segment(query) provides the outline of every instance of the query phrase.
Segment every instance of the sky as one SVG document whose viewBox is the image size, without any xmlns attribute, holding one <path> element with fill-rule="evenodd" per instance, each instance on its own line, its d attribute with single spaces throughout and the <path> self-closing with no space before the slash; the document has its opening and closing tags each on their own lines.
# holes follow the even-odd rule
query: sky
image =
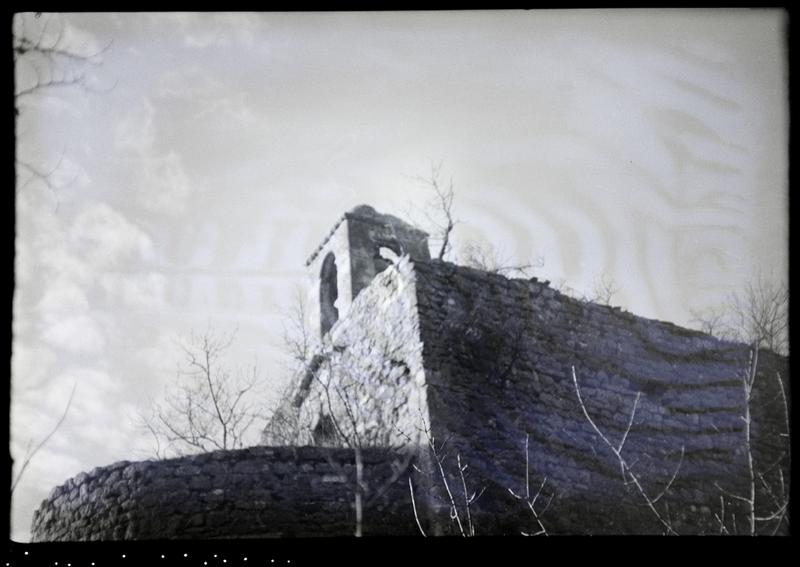
<svg viewBox="0 0 800 567">
<path fill-rule="evenodd" d="M 455 189 L 455 253 L 469 241 L 490 244 L 512 263 L 541 263 L 534 274 L 584 293 L 605 273 L 620 289 L 613 302 L 637 314 L 692 327 L 692 312 L 717 305 L 755 274 L 781 280 L 788 270 L 788 125 L 786 17 L 780 10 L 709 10 L 529 11 L 362 13 L 176 13 L 20 14 L 14 20 L 14 34 L 61 36 L 61 45 L 90 56 L 89 64 L 68 60 L 49 67 L 21 56 L 15 68 L 18 92 L 39 77 L 68 78 L 82 72 L 83 83 L 18 97 L 17 160 L 51 173 L 46 184 L 18 166 L 10 448 L 17 461 L 55 426 L 74 387 L 74 400 L 61 427 L 30 463 L 13 497 L 12 539 L 27 541 L 32 512 L 55 485 L 94 466 L 152 457 L 153 442 L 137 420 L 174 381 L 182 353 L 175 342 L 195 331 L 237 332 L 228 354 L 230 366 L 257 364 L 261 378 L 258 396 L 268 408 L 287 377 L 281 327 L 296 288 L 305 286 L 304 262 L 343 212 L 361 203 L 398 215 L 424 204 L 431 194 L 419 180 L 436 163 Z"/>
</svg>

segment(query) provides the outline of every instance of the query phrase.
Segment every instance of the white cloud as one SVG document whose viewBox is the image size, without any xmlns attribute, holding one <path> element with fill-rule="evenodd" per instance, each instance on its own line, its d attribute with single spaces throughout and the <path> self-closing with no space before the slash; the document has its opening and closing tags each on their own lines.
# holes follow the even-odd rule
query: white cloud
<svg viewBox="0 0 800 567">
<path fill-rule="evenodd" d="M 240 47 L 251 47 L 254 43 L 256 35 L 262 23 L 258 15 L 250 13 L 173 13 L 154 16 L 159 21 L 165 21 L 178 27 L 178 32 L 182 35 L 184 46 L 193 49 L 203 49 L 211 47 L 219 48 L 232 46 L 238 43 Z"/>
<path fill-rule="evenodd" d="M 76 26 L 74 21 L 64 21 L 63 28 L 62 45 L 68 48 L 88 57 L 92 57 L 98 54 L 102 50 L 103 46 L 96 36 L 82 28 Z"/>
<path fill-rule="evenodd" d="M 213 72 L 196 65 L 187 68 L 173 70 L 164 74 L 159 82 L 158 91 L 160 98 L 178 100 L 192 108 L 199 108 L 191 120 L 195 121 L 210 122 L 226 128 L 241 128 L 252 127 L 254 121 L 258 118 L 258 114 L 247 100 L 248 93 L 234 89 L 219 80 Z"/>
<path fill-rule="evenodd" d="M 137 355 L 137 359 L 144 361 L 150 367 L 165 373 L 174 373 L 180 362 L 182 362 L 181 351 L 177 345 L 179 338 L 178 333 L 169 333 L 160 331 L 152 344 L 153 345 L 141 349 Z"/>
<path fill-rule="evenodd" d="M 143 308 L 156 309 L 166 306 L 167 281 L 164 275 L 154 272 L 148 273 L 110 273 L 102 274 L 98 282 L 113 304 L 121 304 L 129 308 Z"/>
<path fill-rule="evenodd" d="M 190 66 L 169 70 L 160 77 L 157 88 L 158 96 L 164 98 L 177 98 L 181 99 L 214 97 L 219 95 L 226 90 L 224 84 L 213 74 L 199 65 Z"/>
<path fill-rule="evenodd" d="M 153 252 L 152 241 L 146 233 L 123 215 L 104 203 L 95 203 L 82 210 L 73 221 L 69 235 L 70 241 L 77 251 L 86 256 L 94 269 L 125 265 L 132 261 L 149 260 Z"/>
<path fill-rule="evenodd" d="M 62 452 L 75 455 L 85 451 L 96 452 L 101 448 L 113 445 L 113 438 L 122 438 L 131 435 L 124 430 L 129 426 L 120 417 L 132 409 L 126 400 L 124 385 L 107 372 L 97 368 L 77 367 L 62 372 L 52 378 L 47 388 L 39 391 L 24 391 L 14 398 L 14 410 L 15 418 L 12 440 L 19 458 L 29 440 L 40 441 L 51 431 L 66 410 L 67 414 L 62 426 L 46 447 L 50 454 Z M 74 395 L 67 411 L 67 404 L 74 387 Z M 116 445 L 115 452 L 121 448 Z"/>
<path fill-rule="evenodd" d="M 76 353 L 97 354 L 101 353 L 106 343 L 103 331 L 98 323 L 88 315 L 82 315 L 65 319 L 54 324 L 45 330 L 42 337 L 45 341 L 56 347 L 67 351 Z"/>
<path fill-rule="evenodd" d="M 58 359 L 52 350 L 42 345 L 32 345 L 16 340 L 12 346 L 12 397 L 16 397 L 19 392 L 26 390 L 35 390 L 39 387 L 50 377 L 50 372 Z"/>
<path fill-rule="evenodd" d="M 36 389 L 31 388 L 21 389 L 15 392 L 11 408 L 13 416 L 11 434 L 12 450 L 16 459 L 20 459 L 26 446 L 32 443 L 37 443 L 44 439 L 55 426 L 66 408 L 72 389 L 75 384 L 75 379 L 62 373 L 50 377 L 46 388 Z M 68 424 L 65 420 L 64 428 L 68 430 Z"/>
<path fill-rule="evenodd" d="M 89 302 L 82 287 L 68 280 L 64 281 L 56 281 L 49 285 L 37 307 L 42 313 L 43 322 L 47 325 L 53 323 L 62 318 L 66 314 L 77 314 L 85 312 L 89 309 Z"/>
<path fill-rule="evenodd" d="M 137 202 L 149 211 L 161 214 L 176 215 L 184 212 L 193 184 L 177 151 L 159 148 L 159 140 L 156 125 L 154 104 L 147 98 L 143 98 L 140 105 L 119 121 L 115 130 L 114 144 L 116 149 L 124 156 L 133 160 L 134 172 L 132 191 Z"/>
<path fill-rule="evenodd" d="M 75 353 L 99 353 L 105 345 L 105 341 L 102 330 L 96 321 L 86 314 L 90 307 L 89 301 L 83 287 L 67 278 L 61 277 L 48 286 L 34 310 L 29 316 L 33 317 L 37 315 L 40 328 L 45 330 L 40 337 L 53 346 Z"/>
<path fill-rule="evenodd" d="M 197 113 L 196 118 L 207 118 L 209 115 L 214 117 L 220 124 L 230 128 L 239 128 L 250 126 L 257 120 L 258 116 L 251 106 L 246 101 L 246 93 L 238 93 L 238 94 L 211 100 L 204 104 L 200 111 Z"/>
<path fill-rule="evenodd" d="M 42 239 L 37 244 L 34 258 L 31 263 L 38 268 L 47 270 L 50 274 L 54 274 L 81 284 L 88 285 L 92 277 L 89 264 L 83 259 L 78 256 L 65 237 L 63 240 L 56 240 Z"/>
<path fill-rule="evenodd" d="M 50 182 L 62 192 L 64 189 L 75 190 L 85 189 L 91 185 L 91 179 L 86 170 L 80 163 L 65 156 L 53 172 Z"/>
<path fill-rule="evenodd" d="M 116 150 L 125 150 L 132 151 L 142 154 L 150 153 L 155 142 L 155 133 L 154 118 L 155 110 L 151 100 L 143 98 L 139 106 L 135 107 L 117 123 L 114 132 L 114 142 Z"/>
<path fill-rule="evenodd" d="M 172 214 L 176 215 L 184 211 L 191 191 L 191 182 L 180 158 L 174 151 L 170 151 L 164 158 L 152 157 L 144 161 L 144 171 L 143 180 L 137 192 L 137 199 L 149 209 L 153 211 Z"/>
</svg>

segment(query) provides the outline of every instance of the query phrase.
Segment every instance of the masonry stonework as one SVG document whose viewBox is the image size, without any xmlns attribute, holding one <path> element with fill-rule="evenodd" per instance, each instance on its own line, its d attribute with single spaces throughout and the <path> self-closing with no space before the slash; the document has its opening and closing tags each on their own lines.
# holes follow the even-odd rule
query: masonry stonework
<svg viewBox="0 0 800 567">
<path fill-rule="evenodd" d="M 288 441 L 298 444 L 327 444 L 313 438 L 321 422 L 332 416 L 334 432 L 338 427 L 352 441 L 357 437 L 363 446 L 407 446 L 410 437 L 416 442 L 419 435 L 420 417 L 427 415 L 423 363 L 423 346 L 420 336 L 414 266 L 408 257 L 403 257 L 397 264 L 377 275 L 371 285 L 363 289 L 350 306 L 347 317 L 336 322 L 318 344 L 315 366 L 302 377 L 288 405 L 280 410 L 284 418 L 291 413 L 297 437 Z M 285 432 L 267 427 L 261 441 L 267 445 L 287 441 Z"/>
<path fill-rule="evenodd" d="M 668 323 L 642 318 L 615 308 L 572 299 L 535 278 L 518 280 L 429 258 L 425 234 L 396 218 L 362 205 L 344 215 L 309 260 L 310 329 L 317 334 L 313 355 L 296 380 L 294 393 L 275 415 L 292 418 L 293 430 L 277 432 L 272 422 L 265 430 L 260 447 L 157 462 L 121 463 L 80 475 L 54 490 L 35 515 L 33 530 L 36 540 L 124 539 L 352 535 L 353 531 L 356 446 L 363 454 L 365 498 L 364 534 L 417 534 L 417 522 L 429 534 L 456 534 L 440 471 L 463 499 L 463 489 L 480 495 L 469 510 L 477 534 L 517 534 L 532 531 L 530 510 L 510 494 L 540 487 L 551 503 L 544 518 L 549 534 L 663 533 L 663 529 L 622 474 L 616 458 L 585 419 L 578 401 L 572 369 L 587 409 L 602 431 L 616 444 L 625 436 L 624 452 L 649 495 L 668 505 L 674 530 L 682 534 L 719 533 L 720 495 L 745 492 L 749 479 L 743 422 L 745 403 L 742 376 L 749 366 L 750 348 Z M 758 374 L 753 400 L 752 455 L 768 486 L 789 488 L 788 432 L 779 379 L 788 393 L 788 360 L 764 350 L 758 352 Z M 442 448 L 443 470 L 437 471 L 429 446 L 431 441 Z M 727 514 L 743 514 L 742 503 L 725 496 Z M 757 513 L 766 513 L 771 496 L 760 488 Z M 416 517 L 410 500 L 409 481 L 415 493 Z M 336 273 L 323 267 L 335 257 Z M 456 463 L 466 466 L 463 480 Z"/>
<path fill-rule="evenodd" d="M 249 449 L 224 451 L 161 461 L 122 462 L 83 473 L 54 489 L 33 517 L 33 541 L 74 541 L 285 537 L 352 536 L 355 519 L 353 496 L 355 474 L 352 450 L 309 447 L 254 447 Z M 410 535 L 417 529 L 412 516 L 404 513 L 410 505 L 407 481 L 390 483 L 398 465 L 407 462 L 394 453 L 379 449 L 365 449 L 363 456 L 363 482 L 368 486 L 384 488 L 382 494 L 364 500 L 364 535 L 389 532 Z"/>
<path fill-rule="evenodd" d="M 437 436 L 450 439 L 451 446 L 472 469 L 474 486 L 487 488 L 479 505 L 495 523 L 516 503 L 507 490 L 524 491 L 526 437 L 529 444 L 529 474 L 539 481 L 546 477 L 553 500 L 547 516 L 551 533 L 661 533 L 663 529 L 630 485 L 625 485 L 615 456 L 598 438 L 581 411 L 572 374 L 573 366 L 589 413 L 610 439 L 617 443 L 626 430 L 638 391 L 642 394 L 623 450 L 650 494 L 656 495 L 679 470 L 665 498 L 673 512 L 678 533 L 714 533 L 721 492 L 716 484 L 733 493 L 743 493 L 747 476 L 743 429 L 744 401 L 742 373 L 747 371 L 750 349 L 671 324 L 642 318 L 611 307 L 583 302 L 566 296 L 537 280 L 510 279 L 494 274 L 434 261 L 415 265 L 430 419 Z M 775 463 L 780 463 L 788 480 L 786 422 L 777 379 L 787 377 L 786 358 L 761 350 L 754 401 L 754 457 L 757 470 L 776 472 Z M 769 496 L 761 494 L 760 503 L 773 506 Z M 737 510 L 737 502 L 730 502 L 728 511 Z"/>
</svg>

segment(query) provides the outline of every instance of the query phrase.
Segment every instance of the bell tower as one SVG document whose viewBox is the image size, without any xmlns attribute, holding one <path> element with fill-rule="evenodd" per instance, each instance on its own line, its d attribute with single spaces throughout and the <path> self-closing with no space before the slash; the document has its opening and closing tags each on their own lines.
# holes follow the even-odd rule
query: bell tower
<svg viewBox="0 0 800 567">
<path fill-rule="evenodd" d="M 375 276 L 391 265 L 391 256 L 409 255 L 412 260 L 429 261 L 428 234 L 394 216 L 380 213 L 368 205 L 360 205 L 343 214 L 317 249 L 309 258 L 306 263 L 309 284 L 308 311 L 310 330 L 320 339 L 331 329 L 338 319 L 346 315 L 350 305 L 361 290 L 369 284 Z"/>
</svg>

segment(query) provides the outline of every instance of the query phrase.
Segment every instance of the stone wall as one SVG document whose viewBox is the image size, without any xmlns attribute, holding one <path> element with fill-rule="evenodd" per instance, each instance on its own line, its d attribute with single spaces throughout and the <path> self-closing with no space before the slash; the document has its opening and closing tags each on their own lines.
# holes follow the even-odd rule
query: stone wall
<svg viewBox="0 0 800 567">
<path fill-rule="evenodd" d="M 393 215 L 379 213 L 367 205 L 362 205 L 346 213 L 351 274 L 352 296 L 356 297 L 360 291 L 370 285 L 374 277 L 388 267 L 389 262 L 380 256 L 380 248 L 388 248 L 398 257 L 407 256 L 416 261 L 426 261 L 430 260 L 426 233 L 406 223 Z"/>
<path fill-rule="evenodd" d="M 430 259 L 427 242 L 427 234 L 392 215 L 379 213 L 367 205 L 361 205 L 347 212 L 338 219 L 323 241 L 306 262 L 306 290 L 307 324 L 313 338 L 318 339 L 318 334 L 323 330 L 320 295 L 320 278 L 324 262 L 329 254 L 333 254 L 336 270 L 336 287 L 338 318 L 347 317 L 352 302 L 362 290 L 369 286 L 373 278 L 388 267 L 390 262 L 381 256 L 381 248 L 388 248 L 398 256 L 407 256 L 416 261 L 426 261 Z"/>
<path fill-rule="evenodd" d="M 471 489 L 487 488 L 477 508 L 485 509 L 492 533 L 517 533 L 514 521 L 503 522 L 504 511 L 523 505 L 511 498 L 507 491 L 525 492 L 525 442 L 528 437 L 530 482 L 535 489 L 546 476 L 546 492 L 555 495 L 547 515 L 552 531 L 566 533 L 661 533 L 663 528 L 643 506 L 640 497 L 624 482 L 614 454 L 599 439 L 580 410 L 572 375 L 573 365 L 589 412 L 612 443 L 618 443 L 626 430 L 637 392 L 642 394 L 623 452 L 653 498 L 660 492 L 679 465 L 678 474 L 664 500 L 670 504 L 678 530 L 688 533 L 713 532 L 719 527 L 712 515 L 719 510 L 720 487 L 743 494 L 747 475 L 743 434 L 744 397 L 741 377 L 748 367 L 749 348 L 663 322 L 645 319 L 614 308 L 571 299 L 539 281 L 516 279 L 435 261 L 415 265 L 430 418 L 436 437 L 449 440 L 449 449 L 469 465 Z M 757 469 L 764 470 L 786 455 L 787 443 L 784 411 L 778 399 L 776 369 L 786 379 L 786 359 L 761 350 L 754 408 L 754 443 Z M 737 502 L 726 497 L 728 513 L 737 510 Z M 788 460 L 783 458 L 785 476 L 788 480 Z M 763 492 L 758 501 L 772 505 Z"/>
<path fill-rule="evenodd" d="M 355 529 L 354 493 L 355 479 L 354 453 L 350 450 L 303 447 L 257 447 L 243 450 L 216 452 L 164 461 L 122 462 L 83 473 L 54 489 L 34 515 L 32 531 L 34 541 L 64 541 L 199 538 L 203 539 L 296 536 L 352 536 Z M 413 534 L 417 531 L 409 498 L 407 474 L 399 474 L 410 464 L 408 459 L 385 450 L 370 449 L 363 451 L 364 481 L 367 488 L 362 526 L 365 534 L 382 533 Z"/>
<path fill-rule="evenodd" d="M 292 422 L 296 436 L 293 440 L 273 424 L 266 427 L 262 440 L 263 444 L 288 443 L 300 445 L 341 444 L 340 440 L 324 438 L 339 429 L 353 443 L 357 437 L 362 446 L 397 446 L 416 443 L 423 420 L 427 413 L 422 355 L 423 346 L 419 339 L 414 266 L 409 257 L 405 256 L 375 277 L 371 285 L 361 291 L 350 307 L 347 317 L 338 321 L 332 328 L 304 375 L 299 377 L 295 394 L 277 411 L 281 423 Z M 321 433 L 323 423 L 329 423 Z"/>
<path fill-rule="evenodd" d="M 550 533 L 660 533 L 664 531 L 630 484 L 625 483 L 616 460 L 582 415 L 573 380 L 573 366 L 589 413 L 614 444 L 625 435 L 637 393 L 641 397 L 622 452 L 653 499 L 676 477 L 658 505 L 667 504 L 677 533 L 717 533 L 721 490 L 744 494 L 748 477 L 742 416 L 745 410 L 742 375 L 748 368 L 749 348 L 667 323 L 641 318 L 616 308 L 574 300 L 534 279 L 514 279 L 438 261 L 415 261 L 406 256 L 380 273 L 354 299 L 347 314 L 332 326 L 285 412 L 293 412 L 299 425 L 293 447 L 264 447 L 155 462 L 121 463 L 82 474 L 54 490 L 35 515 L 33 531 L 36 540 L 189 538 L 348 535 L 354 531 L 353 451 L 302 446 L 344 443 L 337 429 L 352 443 L 356 434 L 364 445 L 438 446 L 447 479 L 465 519 L 464 492 L 481 494 L 469 511 L 477 534 L 514 534 L 537 531 L 529 510 L 508 492 L 533 494 L 545 479 L 542 499 L 553 498 L 544 520 Z M 427 534 L 458 534 L 435 462 L 425 450 L 415 457 L 416 469 L 397 474 L 391 463 L 406 464 L 383 449 L 364 449 L 367 486 L 388 488 L 368 503 L 364 525 L 365 534 L 417 534 L 407 483 L 412 477 L 420 519 Z M 755 466 L 776 490 L 782 474 L 788 492 L 788 435 L 778 376 L 788 385 L 787 359 L 761 350 L 752 409 Z M 740 503 L 725 495 L 726 514 L 744 518 Z M 759 491 L 759 514 L 766 513 L 770 495 Z M 456 466 L 465 466 L 463 482 Z M 266 431 L 264 443 L 274 442 Z"/>
</svg>

